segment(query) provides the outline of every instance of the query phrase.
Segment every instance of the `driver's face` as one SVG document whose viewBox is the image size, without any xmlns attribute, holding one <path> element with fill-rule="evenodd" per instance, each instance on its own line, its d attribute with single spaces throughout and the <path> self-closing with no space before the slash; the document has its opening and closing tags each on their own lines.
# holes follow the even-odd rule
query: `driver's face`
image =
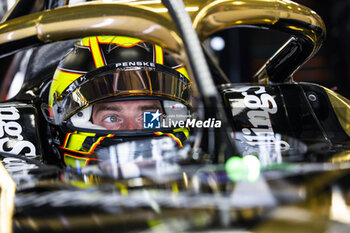
<svg viewBox="0 0 350 233">
<path fill-rule="evenodd" d="M 143 111 L 157 111 L 162 112 L 161 104 L 159 100 L 138 100 L 136 101 L 126 101 L 103 103 L 99 103 L 94 105 L 92 115 L 92 120 L 94 124 L 101 126 L 109 130 L 128 130 L 143 129 Z"/>
</svg>

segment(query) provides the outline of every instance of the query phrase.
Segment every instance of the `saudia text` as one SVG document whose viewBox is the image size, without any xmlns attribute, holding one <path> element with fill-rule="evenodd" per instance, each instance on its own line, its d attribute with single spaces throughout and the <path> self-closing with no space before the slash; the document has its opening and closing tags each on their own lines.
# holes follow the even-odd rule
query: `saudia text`
<svg viewBox="0 0 350 233">
<path fill-rule="evenodd" d="M 23 139 L 22 132 L 23 130 L 21 125 L 17 121 L 20 117 L 18 110 L 14 107 L 0 107 L 0 151 L 9 153 L 17 155 L 21 154 L 25 148 L 27 152 L 23 154 L 28 158 L 33 158 L 37 157 L 36 153 L 36 149 L 34 145 L 29 141 Z M 34 165 L 25 165 L 20 159 L 8 157 L 3 159 L 3 161 L 7 170 L 12 171 L 23 170 L 25 166 L 27 168 L 31 166 L 36 166 Z M 16 144 L 8 143 L 11 137 Z M 5 152 L 5 148 L 7 149 Z"/>
</svg>

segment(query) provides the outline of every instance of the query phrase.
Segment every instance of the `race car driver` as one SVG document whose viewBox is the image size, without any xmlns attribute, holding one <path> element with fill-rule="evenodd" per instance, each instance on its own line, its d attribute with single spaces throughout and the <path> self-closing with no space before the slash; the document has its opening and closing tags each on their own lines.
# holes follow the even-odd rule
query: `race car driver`
<svg viewBox="0 0 350 233">
<path fill-rule="evenodd" d="M 162 129 L 161 121 L 171 118 L 176 121 L 190 114 L 191 106 L 191 82 L 184 66 L 163 50 L 160 46 L 146 42 L 140 39 L 120 36 L 94 36 L 81 39 L 67 54 L 60 62 L 54 74 L 49 93 L 48 106 L 45 110 L 50 126 L 57 157 L 61 160 L 64 166 L 81 167 L 101 160 L 97 152 L 112 145 L 131 140 L 159 136 L 170 138 L 177 146 L 182 147 L 189 134 L 189 128 L 172 128 Z"/>
</svg>

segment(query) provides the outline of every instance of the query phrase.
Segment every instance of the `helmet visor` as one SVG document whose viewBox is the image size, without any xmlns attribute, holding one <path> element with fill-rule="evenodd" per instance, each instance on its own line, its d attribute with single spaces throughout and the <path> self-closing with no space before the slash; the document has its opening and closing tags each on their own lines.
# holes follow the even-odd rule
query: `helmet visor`
<svg viewBox="0 0 350 233">
<path fill-rule="evenodd" d="M 190 108 L 190 98 L 191 94 L 190 81 L 183 75 L 176 71 L 161 65 L 152 63 L 147 63 L 151 66 L 143 66 L 139 64 L 138 66 L 120 66 L 120 63 L 103 67 L 94 71 L 88 73 L 82 76 L 73 82 L 59 95 L 55 96 L 52 110 L 54 118 L 53 123 L 58 124 L 69 118 L 77 112 L 97 102 L 102 101 L 114 97 L 143 96 L 152 96 L 160 97 L 180 102 Z"/>
</svg>

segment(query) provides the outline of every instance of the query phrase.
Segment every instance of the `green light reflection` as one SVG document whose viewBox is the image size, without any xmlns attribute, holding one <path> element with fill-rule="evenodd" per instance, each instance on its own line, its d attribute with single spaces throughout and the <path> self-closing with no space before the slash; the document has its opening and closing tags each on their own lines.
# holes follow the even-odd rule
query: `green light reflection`
<svg viewBox="0 0 350 233">
<path fill-rule="evenodd" d="M 239 181 L 245 181 L 254 182 L 258 180 L 260 173 L 260 169 L 261 167 L 259 159 L 254 155 L 245 155 L 243 158 L 235 156 L 228 159 L 225 165 L 225 169 L 227 173 L 227 175 L 231 180 L 236 182 Z"/>
</svg>

